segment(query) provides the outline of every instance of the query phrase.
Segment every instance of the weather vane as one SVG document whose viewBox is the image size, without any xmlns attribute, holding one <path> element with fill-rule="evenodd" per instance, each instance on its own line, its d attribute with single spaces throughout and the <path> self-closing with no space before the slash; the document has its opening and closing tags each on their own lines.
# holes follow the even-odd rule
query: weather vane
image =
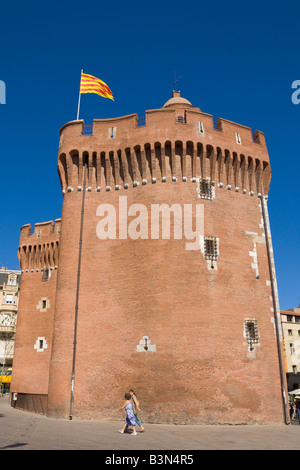
<svg viewBox="0 0 300 470">
<path fill-rule="evenodd" d="M 177 84 L 178 80 L 182 78 L 183 77 L 178 77 L 177 79 L 176 75 L 176 71 L 175 73 L 174 84 L 174 91 L 177 91 Z"/>
</svg>

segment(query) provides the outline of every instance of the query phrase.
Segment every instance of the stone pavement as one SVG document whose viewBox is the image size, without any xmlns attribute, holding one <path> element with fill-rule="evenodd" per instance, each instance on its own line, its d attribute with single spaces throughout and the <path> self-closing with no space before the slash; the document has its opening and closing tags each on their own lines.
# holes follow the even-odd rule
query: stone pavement
<svg viewBox="0 0 300 470">
<path fill-rule="evenodd" d="M 228 426 L 205 426 L 148 424 L 144 423 L 145 431 L 134 436 L 130 434 L 121 434 L 117 431 L 123 426 L 123 420 L 117 421 L 91 421 L 53 419 L 40 415 L 30 413 L 10 407 L 7 396 L 0 399 L 0 450 L 100 450 L 107 451 L 171 450 L 176 451 L 195 450 L 300 450 L 300 426 L 297 422 L 290 425 L 266 426 L 246 425 Z"/>
</svg>

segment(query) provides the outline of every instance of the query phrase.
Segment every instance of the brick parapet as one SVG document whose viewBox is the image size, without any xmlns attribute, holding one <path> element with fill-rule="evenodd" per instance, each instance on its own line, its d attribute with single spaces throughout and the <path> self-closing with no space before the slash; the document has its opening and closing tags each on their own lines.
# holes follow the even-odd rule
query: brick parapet
<svg viewBox="0 0 300 470">
<path fill-rule="evenodd" d="M 162 109 L 146 111 L 145 126 L 139 126 L 136 114 L 111 119 L 93 120 L 92 135 L 84 135 L 85 124 L 83 120 L 67 123 L 60 129 L 60 142 L 58 156 L 58 171 L 63 193 L 82 190 L 83 172 L 82 167 L 86 161 L 88 168 L 88 190 L 96 191 L 133 188 L 139 184 L 168 182 L 176 179 L 182 181 L 208 177 L 218 184 L 230 186 L 258 194 L 261 192 L 268 193 L 271 176 L 268 152 L 263 132 L 256 130 L 253 136 L 251 128 L 220 118 L 215 125 L 211 115 L 201 112 L 199 108 L 181 109 L 160 108 Z"/>
<path fill-rule="evenodd" d="M 57 219 L 54 221 L 49 221 L 41 223 L 36 223 L 34 229 L 33 233 L 31 233 L 31 225 L 27 224 L 21 227 L 20 232 L 20 240 L 19 244 L 18 255 L 21 271 L 23 273 L 36 272 L 46 268 L 53 269 L 58 268 L 59 245 L 61 225 L 61 219 Z"/>
</svg>

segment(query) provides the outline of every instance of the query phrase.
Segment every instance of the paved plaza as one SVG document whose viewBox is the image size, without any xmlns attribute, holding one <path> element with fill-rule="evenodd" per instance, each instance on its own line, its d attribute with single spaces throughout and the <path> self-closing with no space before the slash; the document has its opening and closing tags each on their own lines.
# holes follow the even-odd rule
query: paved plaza
<svg viewBox="0 0 300 470">
<path fill-rule="evenodd" d="M 245 425 L 231 426 L 206 426 L 150 424 L 144 423 L 145 431 L 134 436 L 130 434 L 121 434 L 117 431 L 122 427 L 124 421 L 88 421 L 55 419 L 15 409 L 9 406 L 8 397 L 1 397 L 0 402 L 0 450 L 90 450 L 125 451 L 153 450 L 162 451 L 171 450 L 176 451 L 195 450 L 300 450 L 300 426 L 297 422 L 290 425 L 266 426 Z"/>
</svg>

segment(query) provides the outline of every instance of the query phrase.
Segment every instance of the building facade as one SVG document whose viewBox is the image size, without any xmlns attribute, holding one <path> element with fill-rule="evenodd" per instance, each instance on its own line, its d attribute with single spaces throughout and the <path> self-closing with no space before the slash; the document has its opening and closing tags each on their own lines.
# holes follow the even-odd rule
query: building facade
<svg viewBox="0 0 300 470">
<path fill-rule="evenodd" d="M 284 341 L 285 361 L 288 387 L 288 391 L 292 391 L 296 389 L 300 388 L 300 307 L 286 310 L 287 311 L 281 311 L 281 319 Z"/>
<path fill-rule="evenodd" d="M 10 270 L 3 267 L 0 270 L 0 375 L 0 384 L 2 391 L 8 392 L 10 388 L 11 372 L 14 350 L 14 343 L 17 319 L 18 304 L 20 285 L 21 272 L 17 270 Z"/>
<path fill-rule="evenodd" d="M 223 119 L 216 121 L 175 92 L 162 108 L 147 111 L 143 121 L 136 114 L 111 119 L 95 120 L 89 129 L 82 120 L 72 121 L 61 127 L 58 156 L 58 170 L 63 196 L 61 220 L 35 225 L 33 233 L 28 225 L 21 228 L 19 255 L 22 277 L 12 388 L 18 395 L 18 407 L 38 410 L 52 417 L 117 419 L 116 406 L 129 388 L 135 388 L 141 403 L 143 421 L 159 423 L 282 423 L 286 418 L 286 382 L 283 370 L 282 339 L 275 270 L 267 207 L 267 198 L 271 175 L 268 151 L 263 133 Z M 27 379 L 25 364 L 32 363 L 35 376 Z"/>
</svg>

